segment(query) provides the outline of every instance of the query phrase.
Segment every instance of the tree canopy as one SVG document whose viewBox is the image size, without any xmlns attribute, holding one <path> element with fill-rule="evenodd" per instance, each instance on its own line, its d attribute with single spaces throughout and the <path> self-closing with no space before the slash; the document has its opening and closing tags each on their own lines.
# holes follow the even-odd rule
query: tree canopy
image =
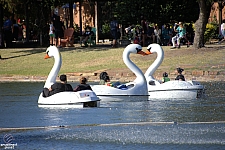
<svg viewBox="0 0 225 150">
<path fill-rule="evenodd" d="M 144 16 L 149 22 L 160 24 L 167 23 L 173 23 L 178 21 L 187 22 L 194 22 L 197 26 L 196 30 L 199 34 L 198 41 L 194 41 L 201 44 L 194 45 L 197 47 L 202 47 L 199 45 L 204 45 L 204 39 L 202 39 L 202 35 L 204 34 L 205 28 L 209 15 L 211 8 L 212 2 L 216 1 L 218 0 L 154 0 L 131 0 L 109 0 L 111 1 L 103 0 L 86 0 L 94 5 L 93 1 L 98 1 L 100 14 L 99 19 L 100 24 L 108 23 L 113 15 L 116 15 L 119 21 L 126 26 L 130 24 L 139 24 L 140 20 L 140 16 Z M 54 6 L 61 6 L 66 3 L 71 2 L 79 2 L 85 0 L 1 0 L 0 4 L 4 9 L 4 13 L 12 14 L 16 15 L 21 18 L 25 18 L 28 16 L 31 23 L 37 23 L 37 22 L 41 25 L 46 25 L 46 21 L 48 21 L 50 16 L 51 10 Z M 29 5 L 28 10 L 28 14 L 25 13 L 25 4 Z"/>
<path fill-rule="evenodd" d="M 199 12 L 199 8 L 198 4 L 196 0 L 166 0 L 168 1 L 160 0 L 141 0 L 143 1 L 137 0 L 119 0 L 115 1 L 101 2 L 101 4 L 102 12 L 106 15 L 102 16 L 106 19 L 101 19 L 106 21 L 110 14 L 111 16 L 116 15 L 118 19 L 119 20 L 123 22 L 121 23 L 128 24 L 135 24 L 139 23 L 140 19 L 140 16 L 145 16 L 146 19 L 151 22 L 158 23 L 168 23 L 172 21 L 182 21 L 187 22 L 196 21 L 198 17 Z"/>
</svg>

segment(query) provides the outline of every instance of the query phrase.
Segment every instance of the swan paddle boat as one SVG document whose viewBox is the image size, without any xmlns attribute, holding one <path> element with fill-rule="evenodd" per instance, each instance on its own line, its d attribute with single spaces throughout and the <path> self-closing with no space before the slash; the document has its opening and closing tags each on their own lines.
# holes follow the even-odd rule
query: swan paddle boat
<svg viewBox="0 0 225 150">
<path fill-rule="evenodd" d="M 178 80 L 170 81 L 163 83 L 155 79 L 153 75 L 156 70 L 161 64 L 164 58 L 164 52 L 161 46 L 157 44 L 150 44 L 147 48 L 148 52 L 145 52 L 149 54 L 156 53 L 157 53 L 157 58 L 147 70 L 145 73 L 145 77 L 147 81 L 148 91 L 149 95 L 149 100 L 156 99 L 193 99 L 202 97 L 204 93 L 204 86 L 199 83 L 200 82 L 194 81 L 180 81 Z"/>
<path fill-rule="evenodd" d="M 120 84 L 117 88 L 105 85 L 91 85 L 92 89 L 96 94 L 96 95 L 100 97 L 101 101 L 119 101 L 124 100 L 128 97 L 129 101 L 138 100 L 148 100 L 148 96 L 147 85 L 146 80 L 142 71 L 130 60 L 129 55 L 132 53 L 136 54 L 147 55 L 143 50 L 142 52 L 142 48 L 140 45 L 136 44 L 130 44 L 124 49 L 123 56 L 123 60 L 127 67 L 136 75 L 136 79 L 132 82 L 127 83 L 122 86 Z M 124 87 L 122 88 L 119 87 Z"/>
<path fill-rule="evenodd" d="M 76 107 L 80 108 L 87 107 L 99 107 L 100 103 L 100 100 L 94 92 L 90 90 L 85 90 L 76 92 L 70 91 L 68 91 L 57 93 L 51 96 L 47 97 L 43 97 L 41 92 L 38 101 L 38 106 L 41 107 Z M 61 55 L 57 47 L 55 46 L 51 46 L 47 48 L 46 53 L 45 59 L 53 57 L 55 61 L 53 66 L 51 70 L 45 83 L 44 88 L 48 88 L 52 86 L 51 85 L 55 83 L 56 81 L 57 76 L 61 67 L 62 61 Z"/>
</svg>

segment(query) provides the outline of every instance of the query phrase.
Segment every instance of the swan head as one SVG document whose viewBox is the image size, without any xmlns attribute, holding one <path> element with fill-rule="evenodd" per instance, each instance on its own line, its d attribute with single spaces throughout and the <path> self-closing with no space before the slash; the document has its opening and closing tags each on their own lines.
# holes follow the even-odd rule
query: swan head
<svg viewBox="0 0 225 150">
<path fill-rule="evenodd" d="M 147 52 L 145 53 L 150 54 L 151 54 L 163 49 L 161 47 L 159 44 L 153 43 L 155 44 L 150 44 L 147 48 Z"/>
<path fill-rule="evenodd" d="M 145 55 L 149 55 L 143 51 L 142 50 L 142 46 L 138 44 L 131 44 L 127 46 L 126 49 L 127 51 L 131 53 L 140 54 L 144 56 Z"/>
<path fill-rule="evenodd" d="M 49 46 L 46 51 L 46 54 L 44 58 L 47 59 L 53 57 L 57 54 L 59 54 L 59 51 L 57 47 L 55 46 Z"/>
</svg>

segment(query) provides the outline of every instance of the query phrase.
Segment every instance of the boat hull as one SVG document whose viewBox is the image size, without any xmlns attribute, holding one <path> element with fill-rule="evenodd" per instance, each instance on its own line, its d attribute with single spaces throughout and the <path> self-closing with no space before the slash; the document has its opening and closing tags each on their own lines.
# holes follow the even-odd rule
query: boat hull
<svg viewBox="0 0 225 150">
<path fill-rule="evenodd" d="M 147 101 L 149 96 L 147 95 L 141 95 L 143 96 L 139 95 L 122 95 L 124 96 L 118 95 L 98 95 L 98 96 L 101 100 L 101 102 L 109 102 L 124 101 L 130 102 L 135 101 Z"/>
<path fill-rule="evenodd" d="M 201 89 L 191 90 L 187 90 L 171 89 L 167 89 L 169 90 L 153 91 L 149 91 L 149 95 L 150 95 L 148 99 L 150 100 L 153 99 L 190 99 L 201 98 L 203 94 L 203 90 Z"/>
<path fill-rule="evenodd" d="M 148 98 L 149 100 L 154 99 L 192 99 L 199 98 L 203 97 L 204 93 L 204 86 L 199 84 L 198 82 L 190 81 L 189 82 L 183 81 L 171 81 L 161 84 L 152 85 L 148 85 L 149 98 Z"/>
<path fill-rule="evenodd" d="M 127 98 L 130 101 L 135 100 L 133 101 L 142 100 L 148 100 L 148 93 L 147 88 L 142 88 L 145 86 L 137 85 L 133 85 L 130 87 L 124 89 L 120 89 L 104 85 L 92 85 L 91 87 L 98 97 L 100 97 L 101 101 L 125 101 Z M 138 88 L 136 87 L 141 86 Z"/>
<path fill-rule="evenodd" d="M 47 97 L 43 97 L 41 92 L 38 100 L 38 104 L 41 108 L 42 105 L 43 107 L 48 106 L 55 106 L 53 107 L 61 106 L 59 107 L 63 106 L 72 107 L 77 105 L 79 107 L 99 107 L 99 103 L 100 99 L 93 91 L 89 90 L 83 90 L 85 91 L 72 92 L 68 92 L 68 91 L 57 93 L 51 96 Z"/>
</svg>

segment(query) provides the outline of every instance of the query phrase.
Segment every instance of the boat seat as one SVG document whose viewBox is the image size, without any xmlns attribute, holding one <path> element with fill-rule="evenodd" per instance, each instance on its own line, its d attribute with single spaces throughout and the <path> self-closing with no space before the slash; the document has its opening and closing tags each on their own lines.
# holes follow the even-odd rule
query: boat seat
<svg viewBox="0 0 225 150">
<path fill-rule="evenodd" d="M 73 46 L 74 42 L 74 36 L 73 38 L 74 29 L 73 28 L 69 28 L 64 31 L 64 36 L 61 40 L 61 43 L 62 47 L 70 46 L 73 47 L 74 45 Z"/>
</svg>

